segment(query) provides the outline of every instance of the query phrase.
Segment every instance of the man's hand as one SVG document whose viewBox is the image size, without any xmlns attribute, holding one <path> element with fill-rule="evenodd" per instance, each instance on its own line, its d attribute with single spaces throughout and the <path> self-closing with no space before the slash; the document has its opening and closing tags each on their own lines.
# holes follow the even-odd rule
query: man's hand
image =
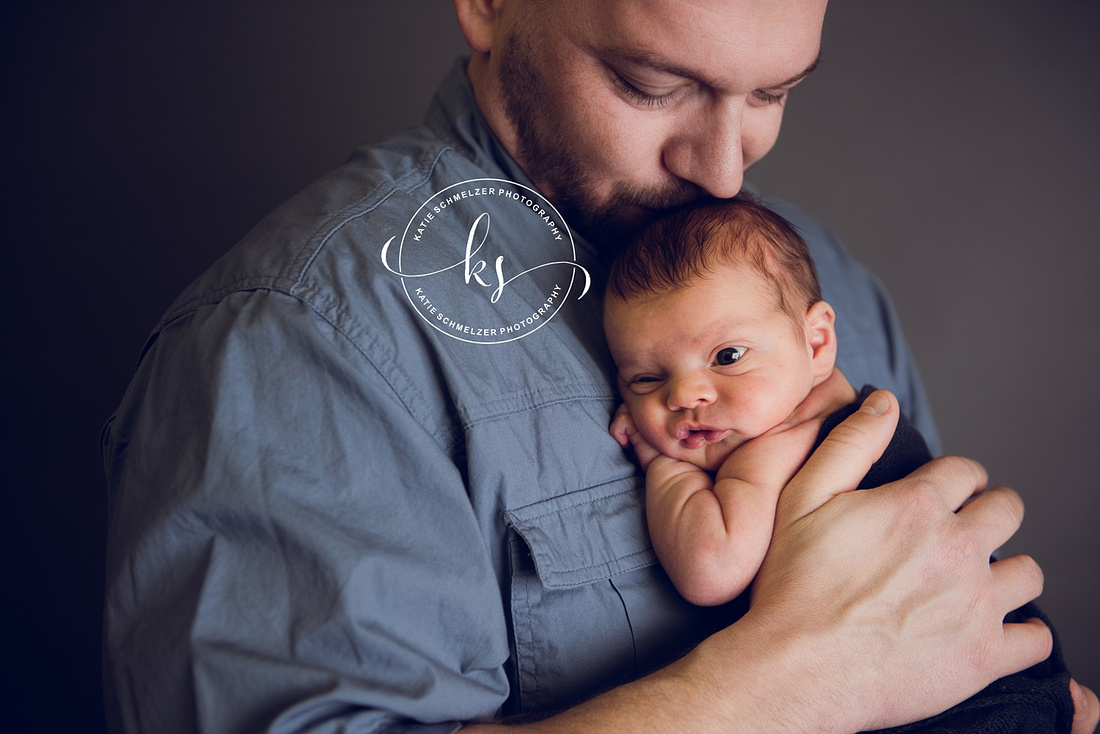
<svg viewBox="0 0 1100 734">
<path fill-rule="evenodd" d="M 976 462 L 956 457 L 937 459 L 903 480 L 870 491 L 850 492 L 890 440 L 899 413 L 895 397 L 880 390 L 866 400 L 863 408 L 835 429 L 785 489 L 779 503 L 772 545 L 754 585 L 751 617 L 779 637 L 809 636 L 815 643 L 798 653 L 819 671 L 819 685 L 806 695 L 830 697 L 832 702 L 809 701 L 811 709 L 823 706 L 840 730 L 887 727 L 927 717 L 969 697 L 995 679 L 1042 661 L 1051 652 L 1051 633 L 1040 621 L 1003 625 L 1003 616 L 1041 593 L 1043 576 L 1035 561 L 1022 555 L 989 564 L 990 554 L 1016 531 L 1024 513 L 1021 499 L 1003 486 L 985 491 L 987 474 Z"/>
<path fill-rule="evenodd" d="M 1071 734 L 1091 734 L 1095 731 L 1100 720 L 1100 702 L 1093 691 L 1086 687 L 1080 685 L 1074 680 L 1070 680 L 1070 690 L 1075 708 L 1075 714 L 1072 727 Z"/>
</svg>

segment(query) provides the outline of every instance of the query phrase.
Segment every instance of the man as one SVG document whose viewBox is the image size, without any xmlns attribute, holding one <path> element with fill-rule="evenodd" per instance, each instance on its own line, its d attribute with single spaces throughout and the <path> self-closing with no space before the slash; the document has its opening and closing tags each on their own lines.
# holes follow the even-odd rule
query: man
<svg viewBox="0 0 1100 734">
<path fill-rule="evenodd" d="M 701 196 L 729 197 L 741 188 L 744 170 L 774 145 L 787 91 L 811 70 L 818 56 L 824 2 L 625 2 L 456 0 L 458 18 L 474 56 L 443 85 L 424 128 L 371 148 L 272 215 L 176 301 L 149 342 L 131 388 L 105 430 L 104 452 L 112 493 L 106 633 L 109 712 L 117 729 L 153 731 L 447 731 L 502 716 L 552 717 L 527 726 L 568 731 L 641 730 L 852 731 L 901 723 L 935 713 L 1049 653 L 1050 633 L 1039 622 L 1003 626 L 1003 614 L 1039 594 L 1042 574 L 1030 559 L 987 560 L 1018 525 L 1023 506 L 1011 490 L 996 487 L 956 510 L 986 483 L 982 469 L 966 459 L 940 459 L 906 481 L 871 492 L 847 493 L 884 447 L 899 413 L 898 401 L 881 392 L 827 441 L 783 493 L 772 547 L 754 587 L 752 609 L 699 610 L 681 600 L 656 563 L 642 526 L 641 482 L 606 431 L 615 403 L 596 296 L 615 240 L 664 207 Z M 828 299 L 852 317 L 841 367 L 853 380 L 890 387 L 913 420 L 929 430 L 922 392 L 888 306 L 869 278 L 814 223 L 792 214 L 809 233 Z M 1077 687 L 1083 732 L 1095 725 L 1096 697 Z M 588 241 L 542 258 L 562 241 L 561 216 Z M 458 260 L 424 250 L 431 237 L 460 243 Z"/>
</svg>

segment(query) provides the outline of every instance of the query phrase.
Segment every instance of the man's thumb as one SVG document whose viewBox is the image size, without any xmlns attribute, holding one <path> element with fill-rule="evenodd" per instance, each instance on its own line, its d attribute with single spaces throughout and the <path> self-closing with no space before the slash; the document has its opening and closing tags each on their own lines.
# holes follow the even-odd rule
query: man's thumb
<svg viewBox="0 0 1100 734">
<path fill-rule="evenodd" d="M 777 530 L 781 523 L 789 524 L 814 511 L 838 494 L 855 489 L 889 444 L 895 430 L 900 413 L 899 405 L 893 394 L 885 390 L 877 390 L 867 397 L 860 408 L 832 430 L 787 486 L 781 495 L 777 515 Z"/>
</svg>

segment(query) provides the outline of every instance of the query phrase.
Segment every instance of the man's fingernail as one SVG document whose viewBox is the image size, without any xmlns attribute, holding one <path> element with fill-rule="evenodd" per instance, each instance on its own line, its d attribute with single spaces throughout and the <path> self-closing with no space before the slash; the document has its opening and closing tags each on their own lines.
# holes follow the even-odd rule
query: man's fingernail
<svg viewBox="0 0 1100 734">
<path fill-rule="evenodd" d="M 861 410 L 877 416 L 887 413 L 889 409 L 889 401 L 884 393 L 876 391 L 867 398 L 862 405 Z"/>
</svg>

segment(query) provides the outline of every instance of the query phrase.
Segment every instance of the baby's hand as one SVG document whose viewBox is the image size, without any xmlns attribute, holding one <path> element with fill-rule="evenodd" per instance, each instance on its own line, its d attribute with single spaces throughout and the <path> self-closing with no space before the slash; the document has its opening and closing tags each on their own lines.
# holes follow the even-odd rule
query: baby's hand
<svg viewBox="0 0 1100 734">
<path fill-rule="evenodd" d="M 624 447 L 632 446 L 643 471 L 648 470 L 650 463 L 661 454 L 644 439 L 638 430 L 631 416 L 627 406 L 624 402 L 618 408 L 609 429 L 612 436 Z"/>
</svg>

